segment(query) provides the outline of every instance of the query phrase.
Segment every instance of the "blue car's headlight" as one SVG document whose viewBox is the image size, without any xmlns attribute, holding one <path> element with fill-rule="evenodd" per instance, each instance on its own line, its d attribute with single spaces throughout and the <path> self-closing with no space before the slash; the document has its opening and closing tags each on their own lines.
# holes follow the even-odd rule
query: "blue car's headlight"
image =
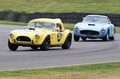
<svg viewBox="0 0 120 79">
<path fill-rule="evenodd" d="M 40 37 L 37 33 L 35 36 L 36 39 L 39 39 Z"/>
<path fill-rule="evenodd" d="M 101 30 L 102 33 L 105 33 L 106 30 L 103 28 Z"/>
<path fill-rule="evenodd" d="M 79 28 L 77 26 L 73 29 L 75 30 L 79 30 Z"/>
<path fill-rule="evenodd" d="M 13 38 L 15 36 L 11 33 L 9 34 L 10 38 Z"/>
</svg>

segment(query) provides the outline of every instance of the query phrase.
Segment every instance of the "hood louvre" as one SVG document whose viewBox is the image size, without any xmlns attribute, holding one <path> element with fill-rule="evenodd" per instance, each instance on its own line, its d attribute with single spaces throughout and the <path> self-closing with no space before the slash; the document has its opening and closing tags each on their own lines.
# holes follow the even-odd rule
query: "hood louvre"
<svg viewBox="0 0 120 79">
<path fill-rule="evenodd" d="M 95 24 L 88 24 L 88 26 L 95 26 Z"/>
</svg>

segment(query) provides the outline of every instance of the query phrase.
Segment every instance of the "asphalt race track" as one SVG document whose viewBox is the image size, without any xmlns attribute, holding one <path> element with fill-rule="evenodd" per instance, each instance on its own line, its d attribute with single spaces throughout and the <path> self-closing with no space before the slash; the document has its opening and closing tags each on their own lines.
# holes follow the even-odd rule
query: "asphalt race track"
<svg viewBox="0 0 120 79">
<path fill-rule="evenodd" d="M 70 49 L 66 50 L 64 50 L 60 47 L 53 47 L 49 49 L 51 50 L 46 51 L 42 51 L 39 49 L 35 51 L 34 51 L 29 47 L 20 47 L 16 50 L 18 51 L 10 51 L 8 48 L 7 44 L 8 36 L 10 31 L 16 29 L 24 29 L 24 27 L 8 25 L 0 25 L 0 70 L 10 70 L 21 69 L 38 68 L 54 67 L 63 66 L 79 65 L 84 64 L 102 63 L 107 62 L 116 62 L 120 61 L 120 34 L 116 34 L 115 39 L 114 41 L 110 41 L 104 42 L 100 40 L 88 40 L 84 42 L 80 40 L 81 41 L 77 42 L 72 41 L 72 45 L 71 45 Z"/>
</svg>

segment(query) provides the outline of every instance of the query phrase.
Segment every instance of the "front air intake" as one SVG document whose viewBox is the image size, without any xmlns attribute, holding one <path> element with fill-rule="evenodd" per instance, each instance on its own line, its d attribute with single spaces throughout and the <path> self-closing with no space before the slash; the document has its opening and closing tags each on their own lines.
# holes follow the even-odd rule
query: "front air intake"
<svg viewBox="0 0 120 79">
<path fill-rule="evenodd" d="M 29 37 L 23 36 L 19 36 L 18 38 L 17 36 L 17 41 L 25 41 L 30 42 L 31 41 Z"/>
<path fill-rule="evenodd" d="M 99 35 L 99 32 L 90 30 L 83 30 L 79 32 L 82 34 L 89 35 Z"/>
</svg>

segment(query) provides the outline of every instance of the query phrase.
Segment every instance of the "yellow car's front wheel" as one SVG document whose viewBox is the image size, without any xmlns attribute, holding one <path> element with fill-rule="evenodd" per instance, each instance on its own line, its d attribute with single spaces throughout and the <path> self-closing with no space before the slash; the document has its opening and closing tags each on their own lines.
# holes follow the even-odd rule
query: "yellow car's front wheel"
<svg viewBox="0 0 120 79">
<path fill-rule="evenodd" d="M 62 49 L 69 49 L 71 45 L 72 39 L 72 34 L 68 34 L 68 35 L 63 45 L 62 44 Z"/>
<path fill-rule="evenodd" d="M 48 50 L 50 46 L 50 38 L 51 37 L 47 36 L 41 46 L 40 45 L 41 50 Z"/>
<path fill-rule="evenodd" d="M 18 45 L 10 43 L 9 39 L 8 41 L 8 46 L 11 51 L 16 51 L 18 47 Z"/>
</svg>

